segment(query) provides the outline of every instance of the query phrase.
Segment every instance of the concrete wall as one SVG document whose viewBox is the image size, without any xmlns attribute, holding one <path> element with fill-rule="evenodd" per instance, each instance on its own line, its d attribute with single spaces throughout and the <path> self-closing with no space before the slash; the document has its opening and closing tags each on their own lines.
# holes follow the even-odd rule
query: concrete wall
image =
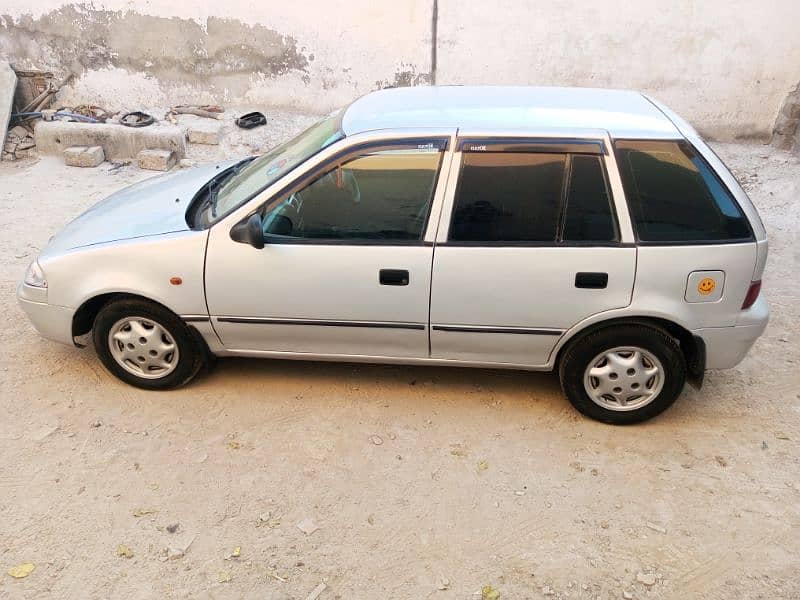
<svg viewBox="0 0 800 600">
<path fill-rule="evenodd" d="M 88 5 L 52 0 L 1 0 L 0 11 L 0 58 L 10 59 L 17 68 L 36 67 L 63 73 L 69 68 L 78 76 L 58 100 L 65 105 L 88 101 L 112 108 L 154 107 L 187 102 L 252 102 L 324 112 L 380 86 L 451 83 L 567 85 L 634 88 L 654 94 L 714 138 L 767 137 L 783 100 L 800 80 L 799 0 L 634 0 L 534 2 L 527 0 L 406 0 L 391 2 L 384 0 L 306 0 L 295 4 L 270 0 L 145 0 L 99 0 Z M 435 65 L 432 60 L 432 16 L 437 5 Z"/>
<path fill-rule="evenodd" d="M 719 138 L 756 136 L 767 139 L 782 101 L 800 80 L 800 0 L 609 0 L 605 2 L 582 0 L 560 0 L 556 2 L 513 0 L 494 2 L 442 0 L 440 4 L 438 83 L 489 83 L 593 86 L 637 89 L 653 95 L 693 123 L 699 130 Z"/>
<path fill-rule="evenodd" d="M 88 4 L 67 3 L 57 0 L 1 0 L 0 13 L 0 57 L 7 56 L 16 68 L 37 67 L 63 72 L 70 67 L 79 77 L 60 99 L 64 104 L 86 101 L 108 106 L 161 106 L 190 102 L 245 101 L 320 111 L 329 110 L 382 85 L 419 84 L 429 82 L 431 9 L 429 0 L 404 0 L 397 2 L 310 0 L 291 2 L 268 0 L 151 0 L 132 2 L 125 0 L 102 0 Z"/>
</svg>

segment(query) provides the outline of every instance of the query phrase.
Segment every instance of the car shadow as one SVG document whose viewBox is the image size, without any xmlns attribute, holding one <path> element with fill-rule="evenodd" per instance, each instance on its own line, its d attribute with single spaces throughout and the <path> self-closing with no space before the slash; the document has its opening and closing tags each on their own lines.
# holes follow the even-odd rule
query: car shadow
<svg viewBox="0 0 800 600">
<path fill-rule="evenodd" d="M 563 396 L 555 373 L 497 369 L 411 365 L 401 365 L 244 358 L 220 358 L 213 370 L 191 385 L 205 388 L 219 385 L 236 386 L 244 390 L 253 387 L 264 389 L 274 387 L 302 390 L 324 385 L 356 391 L 376 388 L 396 395 L 398 390 L 405 388 L 401 395 L 423 395 L 430 399 L 430 394 L 440 392 L 449 397 L 454 394 L 502 396 L 506 399 L 517 397 L 524 401 L 549 399 L 554 402 L 568 404 Z"/>
</svg>

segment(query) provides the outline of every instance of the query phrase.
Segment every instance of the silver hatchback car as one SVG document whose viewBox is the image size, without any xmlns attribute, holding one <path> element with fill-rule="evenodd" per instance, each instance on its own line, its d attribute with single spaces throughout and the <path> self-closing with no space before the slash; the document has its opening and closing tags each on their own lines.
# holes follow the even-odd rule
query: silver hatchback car
<svg viewBox="0 0 800 600">
<path fill-rule="evenodd" d="M 640 422 L 672 405 L 687 380 L 700 387 L 705 369 L 731 368 L 740 362 L 767 324 L 769 307 L 759 291 L 767 254 L 766 232 L 752 203 L 722 162 L 687 123 L 658 102 L 636 92 L 587 89 L 458 86 L 383 90 L 362 97 L 286 143 L 257 158 L 191 169 L 142 182 L 115 194 L 78 217 L 55 236 L 29 268 L 18 290 L 20 304 L 43 337 L 68 344 L 91 331 L 98 355 L 108 369 L 125 382 L 152 390 L 187 384 L 214 355 L 467 366 L 557 371 L 566 395 L 577 409 L 594 419 L 617 424 Z"/>
</svg>

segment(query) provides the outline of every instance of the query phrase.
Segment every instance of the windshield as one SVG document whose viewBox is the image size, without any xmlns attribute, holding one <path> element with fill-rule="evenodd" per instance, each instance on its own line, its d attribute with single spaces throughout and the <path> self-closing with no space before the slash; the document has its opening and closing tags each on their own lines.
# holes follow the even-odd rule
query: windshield
<svg viewBox="0 0 800 600">
<path fill-rule="evenodd" d="M 276 147 L 259 157 L 243 161 L 224 173 L 221 177 L 210 182 L 207 194 L 197 214 L 197 221 L 207 227 L 225 216 L 249 199 L 310 158 L 326 147 L 344 137 L 341 127 L 342 111 L 336 111 L 289 141 Z"/>
</svg>

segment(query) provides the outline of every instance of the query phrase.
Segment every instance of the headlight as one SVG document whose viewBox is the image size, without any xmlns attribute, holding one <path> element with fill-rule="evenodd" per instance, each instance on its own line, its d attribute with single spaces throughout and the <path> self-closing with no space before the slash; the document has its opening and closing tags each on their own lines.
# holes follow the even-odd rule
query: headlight
<svg viewBox="0 0 800 600">
<path fill-rule="evenodd" d="M 41 288 L 47 288 L 47 282 L 43 271 L 37 260 L 34 260 L 29 266 L 25 274 L 24 283 L 29 286 Z"/>
</svg>

